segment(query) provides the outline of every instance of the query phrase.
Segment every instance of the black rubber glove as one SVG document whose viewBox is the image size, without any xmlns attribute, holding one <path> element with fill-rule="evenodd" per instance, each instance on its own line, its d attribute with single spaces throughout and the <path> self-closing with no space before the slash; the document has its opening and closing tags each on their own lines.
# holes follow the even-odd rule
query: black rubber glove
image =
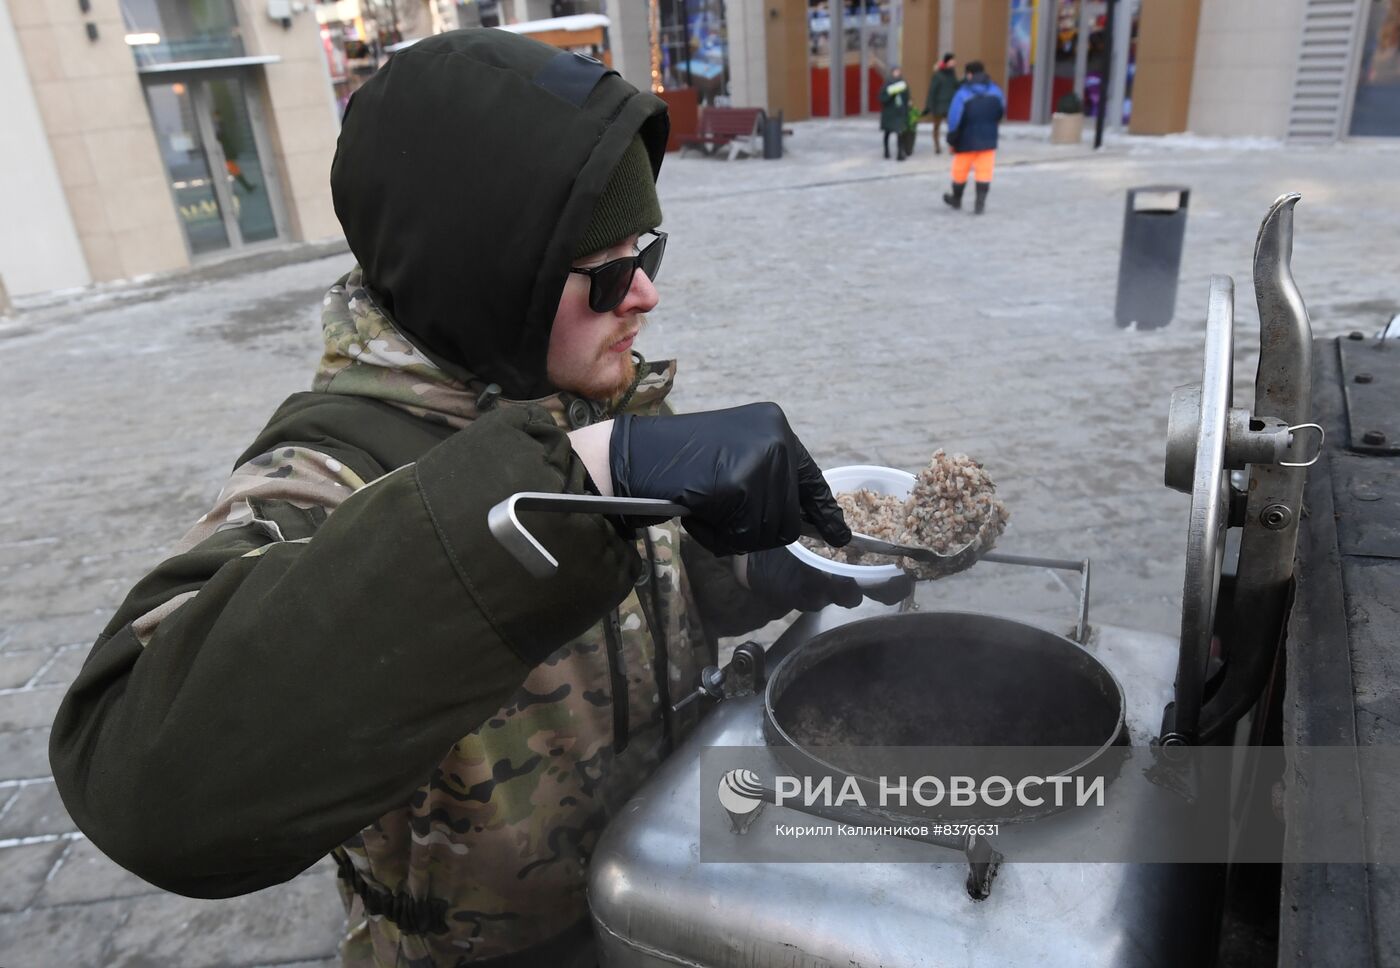
<svg viewBox="0 0 1400 968">
<path fill-rule="evenodd" d="M 816 611 L 830 604 L 851 608 L 859 604 L 864 596 L 885 604 L 895 604 L 907 597 L 913 588 L 913 580 L 906 573 L 873 587 L 860 588 L 853 578 L 829 574 L 805 563 L 783 548 L 751 554 L 746 559 L 746 580 L 751 591 L 765 602 L 785 610 Z"/>
<path fill-rule="evenodd" d="M 759 403 L 726 410 L 654 417 L 624 414 L 616 418 L 610 440 L 610 468 L 616 495 L 675 501 L 691 511 L 681 524 L 706 548 L 717 556 L 779 548 L 797 539 L 803 519 L 812 523 L 831 546 L 848 544 L 851 535 L 840 509 L 817 466 L 790 427 L 781 409 L 774 403 Z"/>
</svg>

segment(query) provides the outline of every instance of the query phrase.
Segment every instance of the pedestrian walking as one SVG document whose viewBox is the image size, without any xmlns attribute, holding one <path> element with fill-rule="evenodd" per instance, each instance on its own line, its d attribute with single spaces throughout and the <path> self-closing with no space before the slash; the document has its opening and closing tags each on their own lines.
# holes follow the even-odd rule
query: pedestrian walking
<svg viewBox="0 0 1400 968">
<path fill-rule="evenodd" d="M 851 535 L 819 469 L 773 402 L 675 416 L 666 403 L 676 364 L 644 361 L 631 347 L 651 308 L 667 239 L 655 186 L 669 129 L 665 103 L 597 62 L 505 31 L 476 29 L 445 32 L 398 53 L 350 98 L 331 171 L 332 200 L 357 264 L 325 293 L 321 323 L 326 345 L 311 390 L 288 397 L 240 456 L 221 494 L 163 562 L 138 583 L 102 632 L 61 706 L 51 734 L 50 759 L 65 807 L 99 850 L 160 888 L 196 897 L 237 896 L 288 880 L 330 853 L 349 916 L 341 957 L 346 965 L 592 965 L 585 869 L 601 829 L 695 722 L 694 708 L 672 710 L 714 656 L 715 638 L 754 628 L 786 612 L 860 601 L 855 582 L 805 567 L 783 548 L 807 521 L 835 546 Z M 582 513 L 526 513 L 526 524 L 559 563 L 551 579 L 534 579 L 491 535 L 487 511 L 519 491 L 658 498 L 686 505 L 685 523 Z"/>
<path fill-rule="evenodd" d="M 941 153 L 941 126 L 948 114 L 952 100 L 959 84 L 955 69 L 957 60 L 952 52 L 946 52 L 933 72 L 923 114 L 933 118 L 933 141 L 936 153 Z"/>
<path fill-rule="evenodd" d="M 994 171 L 999 124 L 1005 113 L 1005 95 L 986 73 L 981 61 L 967 63 L 964 83 L 956 92 L 950 105 L 948 117 L 948 142 L 953 152 L 951 192 L 943 195 L 944 203 L 955 209 L 960 209 L 969 174 L 973 174 L 976 182 L 975 214 L 983 214 Z"/>
<path fill-rule="evenodd" d="M 907 134 L 909 129 L 910 99 L 909 85 L 903 76 L 902 69 L 897 66 L 891 69 L 887 82 L 880 90 L 879 97 L 882 106 L 881 117 L 881 127 L 883 134 L 884 158 L 890 158 L 890 136 L 895 135 L 897 160 L 902 162 L 907 156 Z"/>
</svg>

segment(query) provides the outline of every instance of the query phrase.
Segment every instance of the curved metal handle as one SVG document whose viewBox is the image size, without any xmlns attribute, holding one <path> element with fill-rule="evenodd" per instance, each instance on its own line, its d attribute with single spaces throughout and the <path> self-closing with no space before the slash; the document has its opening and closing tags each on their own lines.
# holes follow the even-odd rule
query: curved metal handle
<svg viewBox="0 0 1400 968">
<path fill-rule="evenodd" d="M 1271 206 L 1259 229 L 1254 252 L 1253 278 L 1260 321 L 1260 359 L 1257 373 L 1253 409 L 1256 416 L 1276 417 L 1291 425 L 1300 425 L 1310 420 L 1311 374 L 1311 329 L 1306 308 L 1291 271 L 1294 209 L 1302 194 L 1294 192 L 1281 195 Z"/>
<path fill-rule="evenodd" d="M 1049 558 L 1045 557 L 1016 555 L 992 551 L 980 557 L 979 561 L 1074 571 L 1081 575 L 1076 626 L 1071 637 L 1082 645 L 1087 645 L 1091 630 L 1088 621 L 1091 568 L 1091 560 L 1087 558 L 1080 560 Z"/>
<path fill-rule="evenodd" d="M 662 518 L 684 517 L 689 510 L 679 504 L 653 499 L 564 494 L 548 492 L 520 492 L 494 506 L 488 513 L 488 527 L 497 541 L 535 577 L 546 578 L 556 573 L 559 562 L 534 536 L 519 519 L 518 511 L 533 510 L 556 512 L 576 512 Z"/>
<path fill-rule="evenodd" d="M 1191 741 L 1207 742 L 1228 730 L 1257 701 L 1273 665 L 1287 610 L 1306 472 L 1302 440 L 1293 440 L 1277 464 L 1250 464 L 1247 497 L 1232 606 L 1233 613 L 1245 619 L 1233 622 L 1221 652 L 1226 662 L 1222 681 L 1194 719 L 1185 722 Z M 1276 199 L 1259 229 L 1254 255 L 1253 277 L 1260 320 L 1260 349 L 1253 407 L 1256 418 L 1278 420 L 1294 429 L 1311 428 L 1312 334 L 1306 308 L 1291 271 L 1294 209 L 1301 196 L 1291 192 Z M 1283 527 L 1269 527 L 1265 522 L 1275 505 L 1291 511 Z"/>
</svg>

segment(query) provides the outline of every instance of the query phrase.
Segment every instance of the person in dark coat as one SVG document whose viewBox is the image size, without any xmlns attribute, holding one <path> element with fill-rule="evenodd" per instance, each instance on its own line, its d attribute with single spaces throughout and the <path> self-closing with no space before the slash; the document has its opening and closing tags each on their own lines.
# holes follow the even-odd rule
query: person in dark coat
<svg viewBox="0 0 1400 968">
<path fill-rule="evenodd" d="M 994 170 L 999 124 L 1005 113 L 1005 95 L 986 73 L 981 61 L 972 61 L 967 64 L 965 82 L 954 95 L 948 114 L 948 142 L 954 153 L 952 168 L 952 191 L 943 196 L 944 203 L 959 210 L 969 173 L 975 173 L 976 183 L 975 214 L 983 214 Z"/>
<path fill-rule="evenodd" d="M 951 103 L 959 85 L 955 69 L 956 61 L 953 52 L 946 52 L 932 74 L 930 86 L 923 114 L 933 118 L 933 141 L 936 153 L 941 153 L 941 141 L 940 128 L 950 109 Z"/>
<path fill-rule="evenodd" d="M 446 31 L 398 53 L 350 97 L 330 171 L 330 195 L 355 263 L 318 305 L 326 348 L 311 388 L 288 398 L 238 459 L 218 498 L 109 619 L 56 715 L 48 746 L 54 779 L 67 811 L 97 849 L 159 888 L 203 899 L 238 896 L 289 880 L 330 854 L 347 911 L 340 962 L 344 967 L 595 964 L 585 878 L 597 836 L 694 721 L 670 702 L 693 689 L 718 637 L 743 634 L 793 610 L 861 602 L 855 580 L 807 567 L 785 549 L 807 522 L 840 547 L 851 534 L 820 470 L 773 402 L 677 415 L 665 402 L 677 365 L 643 360 L 631 346 L 660 297 L 654 283 L 666 248 L 656 184 L 670 127 L 666 104 L 598 63 L 501 29 Z M 529 541 L 557 567 L 544 581 L 490 532 L 490 510 L 520 491 L 685 501 L 684 529 L 662 518 L 528 512 Z"/>
<path fill-rule="evenodd" d="M 896 66 L 890 70 L 889 79 L 880 92 L 879 97 L 882 105 L 881 120 L 881 128 L 884 134 L 884 156 L 887 160 L 890 156 L 890 138 L 893 133 L 896 140 L 897 160 L 904 161 L 908 154 L 905 137 L 909 127 L 910 92 L 908 83 L 904 80 L 901 68 Z"/>
</svg>

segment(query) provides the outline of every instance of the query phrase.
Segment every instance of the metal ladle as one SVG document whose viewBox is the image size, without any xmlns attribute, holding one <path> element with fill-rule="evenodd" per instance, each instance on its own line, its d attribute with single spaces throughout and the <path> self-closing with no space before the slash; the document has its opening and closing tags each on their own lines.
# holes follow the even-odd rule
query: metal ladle
<svg viewBox="0 0 1400 968">
<path fill-rule="evenodd" d="M 494 506 L 488 513 L 488 527 L 496 540 L 536 578 L 548 578 L 557 572 L 559 562 L 531 533 L 520 520 L 519 511 L 578 512 L 666 519 L 687 516 L 690 510 L 676 503 L 653 499 L 564 494 L 549 492 L 519 492 Z M 854 533 L 850 546 L 873 553 L 939 562 L 965 555 L 967 559 L 964 569 L 979 561 L 1077 571 L 1081 576 L 1077 625 L 1071 635 L 1082 644 L 1089 638 L 1088 601 L 1090 582 L 1090 561 L 1016 555 L 990 551 L 971 553 L 971 543 L 951 553 L 941 554 L 931 549 L 889 543 L 865 534 Z M 812 526 L 804 523 L 803 534 L 819 538 Z"/>
<path fill-rule="evenodd" d="M 851 540 L 845 547 L 853 548 L 861 552 L 896 557 L 907 557 L 914 560 L 946 564 L 956 559 L 965 558 L 970 559 L 964 567 L 969 566 L 977 560 L 979 556 L 966 554 L 979 539 L 974 538 L 955 550 L 948 552 L 940 552 L 920 546 L 908 545 L 885 541 L 863 533 L 853 532 Z M 805 524 L 801 532 L 804 536 L 821 539 L 815 528 Z"/>
<path fill-rule="evenodd" d="M 495 537 L 532 575 L 542 578 L 552 576 L 558 568 L 558 561 L 530 532 L 520 520 L 517 512 L 523 510 L 595 513 L 635 517 L 683 518 L 689 515 L 689 509 L 676 503 L 652 499 L 563 494 L 548 492 L 520 492 L 493 507 L 488 514 L 488 526 Z M 889 542 L 855 531 L 848 546 L 863 552 L 944 564 L 957 559 L 967 559 L 965 568 L 977 560 L 977 555 L 967 555 L 976 539 L 951 552 L 942 553 L 926 548 Z M 801 535 L 824 540 L 811 523 L 803 522 Z"/>
</svg>

